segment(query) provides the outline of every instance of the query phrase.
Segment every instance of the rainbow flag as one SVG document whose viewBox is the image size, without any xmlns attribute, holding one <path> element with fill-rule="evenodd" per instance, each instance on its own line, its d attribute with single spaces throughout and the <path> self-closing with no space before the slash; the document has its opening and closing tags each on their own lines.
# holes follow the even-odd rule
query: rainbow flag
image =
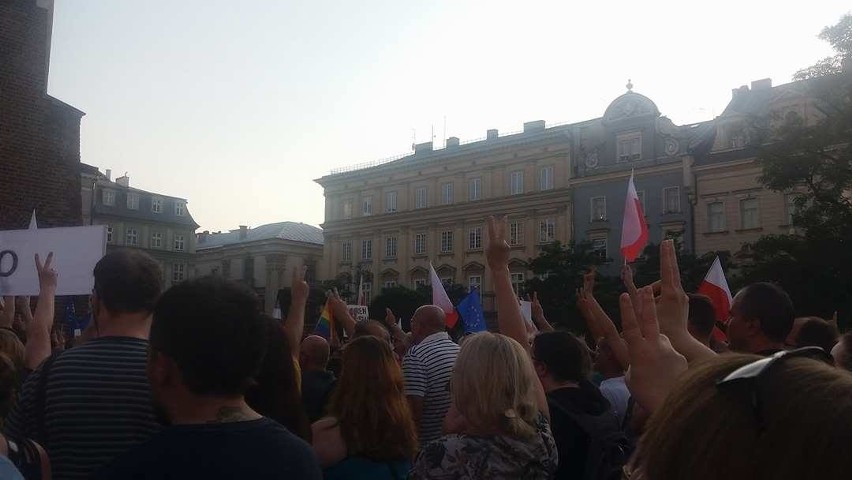
<svg viewBox="0 0 852 480">
<path fill-rule="evenodd" d="M 323 337 L 330 341 L 333 338 L 334 332 L 334 320 L 332 312 L 328 302 L 328 300 L 323 308 L 322 312 L 314 330 L 315 334 Z"/>
</svg>

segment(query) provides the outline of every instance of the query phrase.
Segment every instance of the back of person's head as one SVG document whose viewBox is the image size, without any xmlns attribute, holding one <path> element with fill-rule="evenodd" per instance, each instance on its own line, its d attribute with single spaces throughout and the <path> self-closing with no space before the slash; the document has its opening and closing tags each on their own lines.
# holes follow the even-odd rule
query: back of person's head
<svg viewBox="0 0 852 480">
<path fill-rule="evenodd" d="M 697 339 L 706 344 L 709 340 L 716 322 L 716 314 L 715 309 L 710 298 L 704 295 L 698 294 L 688 294 L 689 300 L 688 327 L 690 333 Z"/>
<path fill-rule="evenodd" d="M 589 378 L 591 367 L 591 360 L 588 349 L 584 342 L 571 333 L 564 331 L 553 331 L 539 334 L 534 339 L 532 347 L 533 359 L 546 367 L 547 373 L 556 381 L 568 381 L 578 383 Z"/>
<path fill-rule="evenodd" d="M 264 317 L 267 333 L 267 348 L 259 373 L 255 376 L 256 384 L 249 388 L 245 396 L 246 402 L 253 410 L 279 423 L 304 440 L 310 441 L 310 425 L 302 403 L 296 376 L 296 368 L 288 339 L 279 321 L 270 317 Z"/>
<path fill-rule="evenodd" d="M 162 271 L 157 262 L 147 254 L 137 250 L 123 249 L 111 252 L 104 256 L 96 265 L 94 269 L 94 290 L 98 301 L 109 311 L 116 314 L 129 313 L 152 312 L 163 289 Z"/>
<path fill-rule="evenodd" d="M 840 337 L 837 343 L 830 352 L 835 361 L 835 365 L 839 368 L 852 372 L 852 331 L 849 331 Z"/>
<path fill-rule="evenodd" d="M 6 353 L 0 353 L 0 420 L 6 417 L 10 410 L 15 399 L 18 382 L 18 369 L 13 360 Z"/>
<path fill-rule="evenodd" d="M 244 285 L 217 277 L 204 277 L 183 282 L 171 288 L 162 295 L 155 309 L 150 334 L 150 345 L 153 353 L 166 355 L 174 361 L 188 390 L 197 395 L 241 395 L 253 382 L 253 378 L 259 371 L 267 346 L 267 325 L 258 309 L 258 297 Z"/>
<path fill-rule="evenodd" d="M 413 315 L 410 323 L 411 329 L 412 339 L 414 343 L 418 343 L 428 336 L 446 330 L 446 315 L 440 307 L 433 305 L 425 305 L 418 308 Z"/>
<path fill-rule="evenodd" d="M 839 333 L 837 327 L 821 318 L 815 317 L 811 317 L 804 322 L 799 330 L 796 340 L 796 347 L 815 346 L 822 348 L 827 352 L 830 352 L 836 343 L 839 337 Z"/>
<path fill-rule="evenodd" d="M 417 434 L 411 410 L 404 394 L 403 374 L 388 343 L 372 335 L 366 335 L 351 341 L 343 349 L 341 374 L 329 406 L 329 414 L 338 420 L 341 432 L 349 454 L 363 456 L 376 461 L 387 461 L 411 458 L 417 450 Z"/>
<path fill-rule="evenodd" d="M 726 354 L 690 368 L 649 420 L 635 456 L 642 479 L 761 479 L 846 478 L 852 466 L 852 458 L 838 453 L 837 446 L 848 443 L 852 419 L 852 376 L 821 361 L 808 358 L 788 358 L 777 362 L 755 383 L 718 387 L 717 382 L 738 368 L 762 358 L 752 354 Z M 757 395 L 758 403 L 753 403 L 752 392 Z"/>
<path fill-rule="evenodd" d="M 20 371 L 23 368 L 25 359 L 25 346 L 14 332 L 7 328 L 0 328 L 0 353 L 5 354 L 13 363 L 16 369 Z"/>
<path fill-rule="evenodd" d="M 320 336 L 314 335 L 310 335 L 303 339 L 300 345 L 300 366 L 303 371 L 314 370 L 319 370 L 323 371 L 327 369 L 330 356 L 330 346 L 327 340 Z"/>
<path fill-rule="evenodd" d="M 462 345 L 453 371 L 451 383 L 452 396 L 455 407 L 474 430 L 497 430 L 513 436 L 526 437 L 533 435 L 535 431 L 534 423 L 539 413 L 535 395 L 535 385 L 538 381 L 528 353 L 517 341 L 503 335 L 483 331 L 467 338 Z"/>
<path fill-rule="evenodd" d="M 763 282 L 751 284 L 743 289 L 737 296 L 739 300 L 739 314 L 746 320 L 759 320 L 760 328 L 765 337 L 774 342 L 783 343 L 793 326 L 795 313 L 791 299 L 785 291 L 775 284 Z"/>
<path fill-rule="evenodd" d="M 390 333 L 383 323 L 376 320 L 368 319 L 356 323 L 352 338 L 354 339 L 363 336 L 370 335 L 375 336 L 389 343 L 391 343 Z"/>
</svg>

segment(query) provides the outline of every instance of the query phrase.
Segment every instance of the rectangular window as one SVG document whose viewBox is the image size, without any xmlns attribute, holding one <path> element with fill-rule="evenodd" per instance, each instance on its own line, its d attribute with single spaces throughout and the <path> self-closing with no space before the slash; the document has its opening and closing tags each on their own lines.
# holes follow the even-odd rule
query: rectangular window
<svg viewBox="0 0 852 480">
<path fill-rule="evenodd" d="M 385 211 L 388 213 L 392 213 L 397 211 L 397 202 L 398 192 L 396 191 L 386 192 L 386 200 Z"/>
<path fill-rule="evenodd" d="M 607 238 L 597 238 L 592 240 L 592 250 L 594 254 L 604 261 L 608 260 L 607 243 Z"/>
<path fill-rule="evenodd" d="M 173 277 L 172 279 L 173 283 L 180 282 L 185 279 L 185 275 L 186 265 L 181 263 L 174 263 L 173 266 Z"/>
<path fill-rule="evenodd" d="M 453 250 L 453 231 L 442 231 L 441 234 L 441 253 L 451 253 Z"/>
<path fill-rule="evenodd" d="M 469 230 L 469 239 L 468 250 L 478 250 L 482 248 L 482 227 L 474 227 Z"/>
<path fill-rule="evenodd" d="M 102 200 L 104 205 L 109 206 L 114 206 L 115 204 L 115 191 L 111 190 L 103 190 Z"/>
<path fill-rule="evenodd" d="M 509 225 L 509 246 L 519 246 L 523 245 L 524 241 L 524 226 L 523 221 L 512 221 Z"/>
<path fill-rule="evenodd" d="M 185 240 L 183 235 L 175 235 L 174 240 L 174 250 L 177 251 L 184 251 L 185 245 Z"/>
<path fill-rule="evenodd" d="M 415 289 L 422 287 L 426 287 L 428 283 L 427 283 L 426 279 L 418 278 L 420 279 L 415 279 L 414 282 Z"/>
<path fill-rule="evenodd" d="M 595 197 L 591 198 L 590 202 L 591 208 L 590 221 L 594 222 L 597 221 L 604 221 L 607 219 L 606 206 L 606 197 Z"/>
<path fill-rule="evenodd" d="M 427 234 L 423 233 L 415 234 L 414 249 L 414 253 L 417 255 L 422 255 L 426 253 Z"/>
<path fill-rule="evenodd" d="M 555 219 L 549 218 L 540 221 L 540 230 L 539 243 L 549 243 L 555 241 L 556 237 L 555 232 Z"/>
<path fill-rule="evenodd" d="M 176 202 L 175 205 L 175 215 L 180 216 L 184 216 L 185 212 L 185 204 L 181 202 Z"/>
<path fill-rule="evenodd" d="M 385 257 L 392 259 L 397 257 L 398 243 L 398 238 L 395 236 L 390 236 L 386 238 L 386 248 Z"/>
<path fill-rule="evenodd" d="M 368 216 L 372 215 L 372 196 L 365 196 L 362 200 L 362 215 L 364 216 Z"/>
<path fill-rule="evenodd" d="M 139 206 L 139 194 L 135 193 L 127 192 L 127 200 L 126 205 L 128 209 L 133 210 L 138 210 Z"/>
<path fill-rule="evenodd" d="M 428 205 L 427 191 L 427 187 L 423 186 L 424 187 L 417 187 L 415 191 L 415 208 L 426 208 Z"/>
<path fill-rule="evenodd" d="M 708 224 L 709 232 L 721 232 L 726 230 L 726 226 L 724 206 L 723 202 L 712 202 L 707 205 Z"/>
<path fill-rule="evenodd" d="M 372 260 L 372 239 L 362 240 L 362 254 L 361 256 L 362 260 Z"/>
<path fill-rule="evenodd" d="M 397 282 L 393 280 L 389 280 L 384 282 L 384 288 L 393 288 L 397 286 Z"/>
<path fill-rule="evenodd" d="M 112 243 L 113 241 L 113 227 L 108 225 L 107 224 L 106 231 L 106 235 L 107 235 L 106 239 L 107 243 Z"/>
<path fill-rule="evenodd" d="M 443 183 L 442 186 L 442 205 L 449 205 L 453 203 L 453 183 Z"/>
<path fill-rule="evenodd" d="M 678 213 L 681 211 L 680 202 L 680 192 L 679 187 L 667 187 L 663 189 L 664 209 L 663 213 Z"/>
<path fill-rule="evenodd" d="M 347 262 L 351 262 L 352 258 L 352 243 L 350 240 L 342 241 L 341 248 L 341 257 L 342 261 Z"/>
<path fill-rule="evenodd" d="M 553 176 L 554 166 L 545 166 L 540 169 L 539 183 L 539 187 L 541 191 L 549 190 L 554 188 L 554 180 Z"/>
<path fill-rule="evenodd" d="M 158 198 L 153 198 L 152 201 L 152 212 L 155 213 L 161 213 L 162 211 L 162 199 Z"/>
<path fill-rule="evenodd" d="M 525 273 L 511 273 L 511 283 L 516 295 L 521 295 L 522 291 L 525 280 Z"/>
<path fill-rule="evenodd" d="M 481 290 L 482 279 L 482 275 L 470 275 L 468 281 L 469 290 L 471 291 L 475 289 L 480 290 Z"/>
<path fill-rule="evenodd" d="M 523 179 L 523 170 L 519 170 L 511 172 L 510 177 L 510 194 L 515 195 L 522 194 L 524 190 Z"/>
<path fill-rule="evenodd" d="M 469 201 L 476 201 L 481 199 L 481 178 L 473 178 L 469 180 Z"/>
<path fill-rule="evenodd" d="M 131 227 L 126 229 L 126 245 L 133 246 L 138 246 L 138 233 L 136 229 Z"/>
<path fill-rule="evenodd" d="M 343 203 L 342 208 L 343 219 L 348 219 L 352 218 L 352 208 L 353 204 L 352 200 L 345 200 Z"/>
<path fill-rule="evenodd" d="M 372 283 L 370 282 L 363 282 L 363 291 L 364 297 L 369 304 L 370 299 L 371 301 L 372 295 Z"/>
<path fill-rule="evenodd" d="M 751 198 L 749 199 L 740 200 L 741 222 L 741 228 L 744 229 L 760 228 L 759 207 L 758 198 Z"/>
<path fill-rule="evenodd" d="M 618 162 L 623 162 L 636 161 L 641 159 L 641 132 L 635 132 L 617 136 L 617 156 Z"/>
<path fill-rule="evenodd" d="M 151 247 L 154 248 L 162 248 L 162 240 L 163 238 L 162 233 L 156 232 L 158 233 L 152 233 L 151 243 Z"/>
</svg>

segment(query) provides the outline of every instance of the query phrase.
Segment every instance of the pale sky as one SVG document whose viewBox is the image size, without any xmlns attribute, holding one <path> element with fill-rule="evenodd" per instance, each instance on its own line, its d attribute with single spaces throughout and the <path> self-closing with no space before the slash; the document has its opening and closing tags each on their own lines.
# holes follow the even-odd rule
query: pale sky
<svg viewBox="0 0 852 480">
<path fill-rule="evenodd" d="M 786 2 L 749 0 L 696 2 L 649 0 L 581 2 L 547 1 L 285 0 L 56 0 L 49 93 L 87 113 L 82 122 L 82 162 L 113 171 L 113 179 L 127 171 L 134 187 L 189 199 L 189 209 L 203 230 L 225 230 L 287 220 L 319 225 L 324 217 L 323 189 L 312 181 L 335 168 L 409 152 L 414 132 L 418 143 L 428 141 L 434 125 L 436 147 L 442 144 L 446 117 L 446 135 L 469 139 L 482 138 L 489 127 L 505 132 L 520 130 L 524 121 L 573 122 L 599 117 L 614 98 L 625 92 L 627 78 L 677 124 L 708 120 L 722 112 L 734 88 L 769 76 L 775 85 L 788 82 L 794 72 L 832 53 L 829 46 L 815 37 L 824 26 L 836 23 L 850 8 L 837 0 Z"/>
</svg>

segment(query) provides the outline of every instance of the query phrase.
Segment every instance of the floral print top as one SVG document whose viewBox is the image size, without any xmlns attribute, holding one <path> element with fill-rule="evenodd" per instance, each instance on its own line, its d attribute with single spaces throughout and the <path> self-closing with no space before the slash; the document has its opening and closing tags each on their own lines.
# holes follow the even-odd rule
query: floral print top
<svg viewBox="0 0 852 480">
<path fill-rule="evenodd" d="M 412 479 L 454 480 L 469 479 L 512 479 L 535 480 L 552 478 L 558 466 L 558 455 L 554 439 L 547 419 L 541 413 L 535 422 L 536 435 L 529 438 L 519 438 L 505 435 L 489 436 L 476 436 L 460 434 L 446 435 L 426 445 L 417 456 L 411 474 Z"/>
</svg>

